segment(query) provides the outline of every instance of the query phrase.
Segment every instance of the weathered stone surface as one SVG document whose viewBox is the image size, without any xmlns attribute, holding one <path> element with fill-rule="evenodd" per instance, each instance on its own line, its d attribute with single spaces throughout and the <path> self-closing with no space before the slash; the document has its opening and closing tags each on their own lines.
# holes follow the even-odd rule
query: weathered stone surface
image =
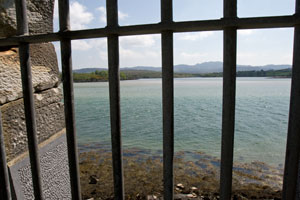
<svg viewBox="0 0 300 200">
<path fill-rule="evenodd" d="M 31 45 L 30 50 L 31 55 L 32 75 L 34 91 L 37 92 L 45 90 L 57 86 L 59 82 L 59 75 L 56 55 L 53 44 L 49 43 L 44 43 L 42 44 L 37 44 Z M 21 76 L 18 49 L 14 48 L 4 52 L 0 52 L 0 83 L 1 81 L 0 90 L 0 105 L 18 99 L 22 97 L 22 91 Z"/>
<path fill-rule="evenodd" d="M 59 132 L 52 141 L 52 138 L 51 138 L 45 142 L 45 145 L 40 145 L 40 160 L 42 179 L 42 188 L 44 199 L 56 200 L 61 199 L 71 199 L 70 181 L 69 174 L 68 160 L 66 138 L 65 133 L 60 136 Z M 11 176 L 11 182 L 14 187 L 13 194 L 17 199 L 30 200 L 34 199 L 30 166 L 29 158 L 28 156 L 23 159 L 12 163 L 14 164 L 9 163 L 9 169 Z"/>
<path fill-rule="evenodd" d="M 30 34 L 44 33 L 53 32 L 53 20 L 54 0 L 27 0 L 27 10 L 28 10 L 27 14 L 29 30 Z M 15 5 L 14 0 L 0 0 L 0 37 L 6 37 L 16 35 L 16 18 Z"/>
<path fill-rule="evenodd" d="M 35 103 L 37 126 L 37 131 L 39 143 L 43 142 L 54 134 L 60 131 L 65 127 L 64 118 L 63 103 L 61 102 L 62 96 L 60 88 L 53 88 L 34 95 Z M 3 125 L 4 138 L 6 147 L 7 155 L 7 159 L 10 160 L 27 150 L 27 140 L 25 120 L 23 101 L 23 99 L 20 99 L 1 106 Z"/>
</svg>

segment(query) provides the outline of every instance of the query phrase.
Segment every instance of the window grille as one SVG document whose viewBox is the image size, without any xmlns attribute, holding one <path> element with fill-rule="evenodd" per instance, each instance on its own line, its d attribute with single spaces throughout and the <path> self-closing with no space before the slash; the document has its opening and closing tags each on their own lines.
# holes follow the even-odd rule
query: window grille
<svg viewBox="0 0 300 200">
<path fill-rule="evenodd" d="M 59 0 L 59 13 L 60 31 L 53 33 L 28 35 L 28 25 L 26 17 L 26 0 L 16 0 L 17 26 L 18 36 L 0 39 L 0 47 L 15 45 L 19 45 L 20 60 L 27 130 L 31 169 L 33 179 L 34 195 L 36 199 L 43 199 L 42 192 L 38 150 L 37 145 L 35 117 L 30 64 L 29 45 L 33 43 L 60 41 L 61 47 L 62 70 L 66 127 L 72 199 L 81 199 L 80 185 L 79 180 L 74 107 L 72 69 L 71 40 L 107 37 L 108 46 L 109 85 L 113 167 L 114 191 L 114 199 L 124 199 L 121 132 L 120 96 L 119 59 L 119 36 L 161 33 L 162 62 L 163 116 L 163 163 L 164 199 L 173 199 L 173 188 L 174 184 L 173 177 L 174 135 L 174 101 L 173 68 L 173 33 L 178 32 L 203 31 L 210 31 L 223 30 L 224 34 L 223 81 L 222 146 L 221 153 L 220 198 L 224 200 L 231 199 L 235 110 L 236 76 L 236 53 L 237 29 L 244 29 L 294 27 L 294 44 L 291 93 L 285 164 L 282 196 L 284 200 L 290 200 L 296 197 L 300 143 L 300 126 L 299 122 L 300 116 L 300 0 L 296 0 L 296 11 L 294 15 L 265 17 L 237 18 L 237 0 L 224 0 L 224 17 L 216 20 L 208 20 L 177 22 L 173 22 L 172 5 L 172 0 L 161 0 L 161 23 L 125 26 L 118 26 L 118 15 L 117 0 L 106 0 L 107 18 L 107 26 L 104 28 L 70 31 L 69 6 L 69 0 Z M 1 199 L 10 199 L 11 195 L 6 162 L 1 117 L 0 113 L 0 191 Z"/>
</svg>

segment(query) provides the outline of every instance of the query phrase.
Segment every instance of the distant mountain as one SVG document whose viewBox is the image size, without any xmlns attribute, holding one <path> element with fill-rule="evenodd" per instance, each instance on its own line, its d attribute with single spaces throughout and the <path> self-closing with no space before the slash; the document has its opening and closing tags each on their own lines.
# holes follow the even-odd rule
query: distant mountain
<svg viewBox="0 0 300 200">
<path fill-rule="evenodd" d="M 178 65 L 174 66 L 174 71 L 180 73 L 205 73 L 222 72 L 223 70 L 223 63 L 221 62 L 204 62 L 204 63 L 193 65 Z M 237 65 L 237 71 L 258 71 L 262 70 L 266 71 L 269 70 L 277 70 L 291 68 L 291 65 L 269 65 L 261 66 L 241 65 Z"/>
<path fill-rule="evenodd" d="M 197 74 L 201 73 L 205 73 L 222 72 L 223 70 L 223 63 L 221 62 L 204 62 L 204 63 L 192 65 L 187 65 L 183 64 L 177 65 L 174 66 L 174 72 L 179 73 L 193 73 Z M 241 65 L 237 65 L 237 71 L 258 71 L 262 70 L 266 71 L 271 70 L 279 70 L 284 69 L 291 68 L 291 65 L 267 65 L 261 66 Z M 131 67 L 123 68 L 119 69 L 122 71 L 137 70 L 160 71 L 162 71 L 160 67 L 141 66 L 137 66 L 135 67 Z M 73 70 L 73 72 L 78 73 L 89 73 L 94 72 L 97 70 L 101 71 L 106 70 L 108 69 L 104 68 L 85 68 L 83 69 Z"/>
</svg>

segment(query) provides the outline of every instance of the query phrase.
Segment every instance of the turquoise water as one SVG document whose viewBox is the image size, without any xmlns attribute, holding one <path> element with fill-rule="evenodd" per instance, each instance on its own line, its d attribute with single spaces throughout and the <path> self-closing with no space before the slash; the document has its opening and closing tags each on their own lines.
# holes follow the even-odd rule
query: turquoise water
<svg viewBox="0 0 300 200">
<path fill-rule="evenodd" d="M 274 165 L 281 165 L 284 161 L 289 104 L 290 88 L 290 79 L 248 78 L 237 78 L 237 84 L 235 138 L 235 148 L 234 157 L 235 161 L 243 162 L 260 161 Z M 175 151 L 203 152 L 211 156 L 220 157 L 221 141 L 222 88 L 222 78 L 185 78 L 175 80 Z M 162 148 L 162 120 L 161 79 L 141 79 L 143 80 L 121 81 L 121 88 L 122 137 L 124 149 L 135 148 L 160 152 Z M 97 83 L 75 83 L 74 87 L 75 93 L 75 105 L 78 142 L 81 147 L 87 144 L 97 144 L 97 146 L 110 146 L 109 102 L 108 91 L 108 83 L 104 82 Z"/>
</svg>

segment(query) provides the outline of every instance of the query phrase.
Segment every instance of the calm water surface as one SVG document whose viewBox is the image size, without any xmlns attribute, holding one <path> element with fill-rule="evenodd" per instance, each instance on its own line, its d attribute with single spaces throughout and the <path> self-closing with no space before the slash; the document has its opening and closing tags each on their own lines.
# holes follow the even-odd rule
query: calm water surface
<svg viewBox="0 0 300 200">
<path fill-rule="evenodd" d="M 256 160 L 275 165 L 283 164 L 284 160 L 290 92 L 290 79 L 250 78 L 237 78 L 237 84 L 235 138 L 235 148 L 234 157 L 235 161 L 248 162 Z M 221 141 L 222 88 L 222 78 L 187 78 L 183 79 L 175 79 L 175 151 L 200 151 L 212 156 L 220 157 Z M 122 134 L 124 148 L 137 148 L 159 153 L 162 149 L 162 104 L 161 79 L 141 79 L 143 80 L 121 81 L 121 90 Z M 98 83 L 75 83 L 75 105 L 78 140 L 79 145 L 96 144 L 109 147 L 110 143 L 110 133 L 108 83 L 102 82 Z"/>
</svg>

